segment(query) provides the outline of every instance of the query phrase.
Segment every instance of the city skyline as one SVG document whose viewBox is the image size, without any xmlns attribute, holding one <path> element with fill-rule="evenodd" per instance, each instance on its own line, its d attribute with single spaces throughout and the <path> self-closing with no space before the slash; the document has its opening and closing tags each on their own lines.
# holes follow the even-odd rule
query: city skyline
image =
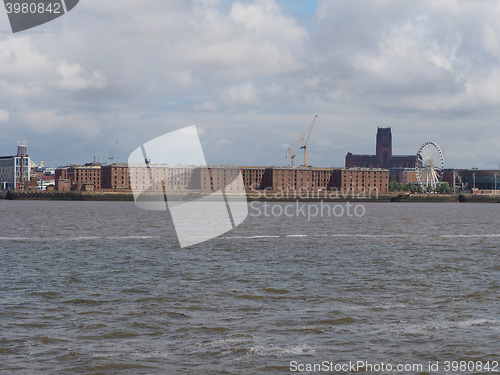
<svg viewBox="0 0 500 375">
<path fill-rule="evenodd" d="M 393 155 L 392 132 L 390 127 L 386 128 L 378 127 L 374 147 L 378 155 L 379 143 L 383 138 L 379 133 L 384 131 L 388 134 L 385 146 L 389 152 L 397 161 L 391 165 L 384 165 L 381 160 L 375 162 L 378 156 L 369 153 L 363 154 L 355 154 L 348 152 L 345 157 L 345 165 L 339 164 L 312 166 L 308 163 L 310 167 L 331 168 L 341 168 L 345 166 L 346 168 L 359 167 L 363 168 L 367 167 L 372 168 L 396 169 L 401 168 L 406 169 L 410 169 L 414 168 L 417 154 L 403 155 Z M 47 168 L 54 168 L 75 165 L 88 165 L 97 163 L 102 165 L 121 164 L 127 164 L 127 161 L 115 161 L 114 154 L 120 139 L 117 139 L 115 146 L 103 160 L 94 156 L 93 160 L 89 159 L 79 163 L 73 162 L 63 164 L 59 163 L 57 166 L 47 165 L 43 159 L 36 164 Z M 305 153 L 296 147 L 294 157 L 297 162 L 293 167 L 291 163 L 287 165 L 269 164 L 264 164 L 260 166 L 263 167 L 304 168 Z M 228 161 L 220 163 L 201 163 L 201 165 L 226 166 L 252 166 L 249 164 L 241 164 L 237 165 Z M 20 144 L 27 146 L 27 141 L 18 141 L 18 149 Z M 448 166 L 444 169 L 468 169 L 466 168 L 456 168 Z M 15 154 L 0 154 L 0 156 L 15 156 Z M 304 142 L 301 137 L 296 145 L 298 146 L 301 140 Z M 198 165 L 198 164 L 188 164 L 185 165 Z M 293 152 L 289 150 L 290 156 Z M 302 165 L 300 162 L 302 156 Z M 479 167 L 470 167 L 476 169 Z M 286 157 L 289 161 L 289 156 Z"/>
<path fill-rule="evenodd" d="M 128 153 L 142 143 L 170 131 L 195 124 L 199 129 L 208 164 L 263 165 L 287 166 L 288 147 L 294 145 L 301 133 L 306 132 L 315 113 L 319 116 L 308 146 L 309 164 L 319 167 L 342 166 L 347 152 L 372 153 L 375 127 L 393 127 L 394 154 L 414 154 L 424 141 L 435 141 L 444 151 L 446 168 L 498 168 L 500 143 L 496 121 L 499 114 L 500 88 L 500 28 L 497 21 L 500 10 L 493 2 L 453 1 L 437 4 L 431 1 L 366 2 L 363 9 L 349 1 L 178 1 L 120 2 L 120 6 L 93 0 L 86 0 L 64 17 L 25 32 L 11 34 L 6 13 L 0 12 L 0 102 L 0 154 L 13 155 L 17 140 L 28 139 L 32 159 L 54 167 L 73 163 L 82 164 L 95 159 L 105 163 L 118 138 L 114 161 L 125 161 Z"/>
</svg>

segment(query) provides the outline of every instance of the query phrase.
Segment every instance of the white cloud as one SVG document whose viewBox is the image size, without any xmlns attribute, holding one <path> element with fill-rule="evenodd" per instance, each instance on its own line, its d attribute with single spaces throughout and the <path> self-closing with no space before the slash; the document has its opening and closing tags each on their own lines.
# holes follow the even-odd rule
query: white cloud
<svg viewBox="0 0 500 375">
<path fill-rule="evenodd" d="M 0 40 L 0 79 L 12 82 L 25 82 L 28 80 L 39 79 L 50 73 L 51 69 L 51 63 L 47 57 L 37 49 L 31 38 L 26 36 L 15 37 L 11 36 L 7 36 L 4 40 Z"/>
<path fill-rule="evenodd" d="M 488 75 L 471 81 L 467 83 L 467 98 L 475 104 L 482 106 L 498 106 L 500 103 L 500 69 L 491 70 Z"/>
<path fill-rule="evenodd" d="M 8 36 L 5 40 L 0 40 L 0 85 L 5 95 L 27 99 L 31 97 L 44 96 L 48 86 L 70 91 L 75 91 L 90 88 L 97 89 L 105 87 L 106 80 L 100 71 L 95 70 L 91 73 L 86 73 L 79 63 L 72 63 L 62 60 L 57 61 L 46 54 L 43 47 L 36 44 L 34 38 L 23 35 L 19 37 Z"/>
<path fill-rule="evenodd" d="M 238 1 L 232 6 L 230 14 L 231 18 L 244 26 L 246 32 L 250 33 L 253 38 L 258 38 L 262 40 L 268 40 L 271 38 L 282 40 L 285 44 L 293 47 L 297 50 L 301 50 L 303 46 L 302 43 L 307 36 L 307 32 L 303 27 L 299 26 L 293 18 L 284 15 L 276 2 L 265 0 L 258 0 L 253 3 L 245 3 Z"/>
<path fill-rule="evenodd" d="M 0 122 L 5 122 L 9 121 L 10 117 L 9 112 L 6 110 L 0 109 Z"/>
<path fill-rule="evenodd" d="M 60 61 L 57 67 L 58 80 L 50 82 L 52 86 L 65 90 L 72 91 L 87 89 L 100 89 L 106 86 L 106 79 L 98 70 L 94 71 L 90 74 L 86 73 L 78 63 L 71 64 L 64 61 Z"/>
<path fill-rule="evenodd" d="M 356 2 L 349 0 L 321 0 L 315 17 L 306 22 L 283 11 L 279 1 L 267 0 L 154 0 L 113 2 L 98 0 L 85 0 L 59 22 L 56 33 L 29 33 L 0 36 L 0 103 L 11 119 L 19 120 L 14 130 L 20 132 L 23 138 L 42 137 L 46 145 L 73 144 L 77 132 L 83 150 L 93 147 L 109 150 L 118 133 L 124 154 L 141 142 L 194 123 L 204 128 L 211 141 L 211 158 L 218 161 L 246 164 L 286 164 L 280 144 L 295 144 L 300 133 L 306 131 L 315 113 L 321 117 L 310 139 L 310 157 L 314 165 L 343 165 L 345 152 L 373 153 L 376 126 L 393 126 L 397 151 L 414 153 L 423 139 L 435 137 L 444 149 L 450 150 L 450 165 L 466 165 L 464 153 L 454 151 L 468 144 L 478 150 L 482 140 L 470 137 L 479 128 L 492 139 L 498 132 L 494 119 L 499 116 L 500 58 L 500 5 L 491 1 L 427 0 L 420 1 L 378 0 Z M 213 146 L 221 135 L 226 140 L 224 154 Z M 458 128 L 465 138 L 463 144 L 450 137 Z M 487 157 L 490 164 L 500 157 L 493 153 Z M 231 152 L 235 159 L 226 159 Z"/>
<path fill-rule="evenodd" d="M 280 75 L 287 72 L 299 70 L 303 65 L 300 60 L 301 53 L 307 34 L 305 28 L 299 25 L 293 18 L 284 15 L 273 1 L 260 1 L 250 4 L 236 1 L 232 6 L 229 14 L 224 14 L 214 8 L 206 8 L 198 9 L 194 15 L 186 17 L 185 24 L 181 29 L 180 34 L 184 36 L 181 42 L 171 44 L 173 55 L 181 61 L 202 71 L 209 69 L 211 75 L 219 74 L 227 78 L 241 78 L 251 76 L 263 76 Z M 191 28 L 188 32 L 185 25 Z"/>
<path fill-rule="evenodd" d="M 222 90 L 221 95 L 222 100 L 228 105 L 241 104 L 246 105 L 257 104 L 258 100 L 253 84 L 249 83 L 244 83 L 240 85 L 236 85 L 224 90 Z"/>
</svg>

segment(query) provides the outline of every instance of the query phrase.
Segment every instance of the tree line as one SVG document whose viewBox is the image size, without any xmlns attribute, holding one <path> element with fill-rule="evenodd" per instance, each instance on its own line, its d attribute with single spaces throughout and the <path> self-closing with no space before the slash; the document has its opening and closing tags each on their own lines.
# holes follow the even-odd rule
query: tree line
<svg viewBox="0 0 500 375">
<path fill-rule="evenodd" d="M 422 193 L 423 191 L 422 186 L 418 184 L 408 184 L 398 183 L 397 181 L 389 182 L 389 191 L 408 191 L 412 193 Z M 427 187 L 426 191 L 431 192 L 447 194 L 451 192 L 451 189 L 448 182 L 443 182 L 438 184 L 434 190 L 431 186 Z"/>
</svg>

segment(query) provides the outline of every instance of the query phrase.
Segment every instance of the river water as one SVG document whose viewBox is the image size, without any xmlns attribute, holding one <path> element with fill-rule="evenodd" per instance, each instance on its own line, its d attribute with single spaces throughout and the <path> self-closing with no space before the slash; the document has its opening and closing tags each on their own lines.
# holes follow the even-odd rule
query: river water
<svg viewBox="0 0 500 375">
<path fill-rule="evenodd" d="M 348 373 L 353 370 L 338 366 L 364 360 L 367 372 L 388 374 L 376 364 L 422 365 L 414 371 L 394 369 L 392 373 L 445 373 L 446 361 L 473 361 L 491 365 L 500 360 L 500 205 L 448 203 L 365 203 L 353 214 L 304 217 L 311 203 L 302 211 L 294 206 L 284 216 L 265 215 L 260 202 L 251 205 L 249 217 L 235 230 L 213 240 L 184 249 L 178 245 L 172 223 L 165 212 L 144 211 L 129 202 L 0 201 L 0 374 L 264 374 L 315 373 L 321 363 L 325 373 Z M 494 373 L 494 368 L 461 370 L 446 373 Z M 275 215 L 292 203 L 272 203 Z"/>
</svg>

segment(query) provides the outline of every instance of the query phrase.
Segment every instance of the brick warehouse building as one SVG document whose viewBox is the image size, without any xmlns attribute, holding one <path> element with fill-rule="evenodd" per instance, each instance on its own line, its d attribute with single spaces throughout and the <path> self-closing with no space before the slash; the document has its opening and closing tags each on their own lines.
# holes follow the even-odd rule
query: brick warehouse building
<svg viewBox="0 0 500 375">
<path fill-rule="evenodd" d="M 389 178 L 390 182 L 394 182 L 393 181 L 397 182 L 401 184 L 418 184 L 417 173 L 415 169 L 416 168 L 394 168 L 396 169 L 391 169 L 389 172 Z"/>
<path fill-rule="evenodd" d="M 388 192 L 389 172 L 384 169 L 362 168 L 307 168 L 271 167 L 199 166 L 178 166 L 172 167 L 165 165 L 130 165 L 123 163 L 102 166 L 98 163 L 90 163 L 83 166 L 74 165 L 67 167 L 61 167 L 56 170 L 56 190 L 119 191 L 130 191 L 136 189 L 160 192 L 164 190 L 171 192 L 201 191 L 208 193 L 224 189 L 228 192 L 234 194 L 263 190 L 280 191 L 300 191 L 314 192 L 327 191 L 333 189 L 356 192 L 368 192 L 376 189 L 379 193 Z M 241 177 L 246 191 L 240 190 L 239 185 L 230 183 Z"/>
<path fill-rule="evenodd" d="M 128 189 L 132 188 L 143 191 L 164 191 L 172 192 L 191 191 L 214 192 L 221 190 L 233 193 L 244 193 L 243 189 L 240 191 L 237 184 L 231 183 L 236 179 L 240 177 L 241 168 L 232 166 L 220 166 L 206 167 L 186 166 L 172 167 L 165 165 L 160 165 L 152 164 L 147 166 L 143 164 L 141 165 L 132 165 L 129 167 L 125 165 L 123 170 L 119 174 L 128 173 L 129 179 L 121 177 L 124 184 L 128 182 Z M 117 175 L 111 177 L 120 182 L 120 178 L 116 172 L 111 173 Z M 112 190 L 117 188 L 113 185 L 111 185 Z M 114 165 L 108 167 L 114 170 Z"/>
<path fill-rule="evenodd" d="M 277 191 L 286 191 L 290 190 L 295 191 L 324 191 L 334 187 L 335 185 L 335 173 L 336 169 L 328 168 L 281 168 L 269 168 L 269 177 L 267 187 Z"/>
<path fill-rule="evenodd" d="M 355 168 L 350 168 L 348 169 L 340 169 L 336 172 L 338 177 L 335 179 L 339 182 L 335 185 L 339 190 L 346 191 L 351 191 L 355 193 L 364 192 L 377 191 L 380 193 L 388 192 L 389 178 L 389 171 L 385 169 Z"/>
<path fill-rule="evenodd" d="M 414 168 L 416 163 L 416 155 L 392 155 L 392 135 L 391 128 L 377 128 L 376 145 L 376 155 L 363 155 L 348 153 L 347 152 L 345 166 L 348 168 L 356 167 L 373 168 L 398 169 Z"/>
<path fill-rule="evenodd" d="M 101 183 L 102 189 L 117 190 L 130 190 L 130 184 L 129 169 L 127 164 L 113 164 L 109 165 L 105 165 L 101 167 Z"/>
<path fill-rule="evenodd" d="M 78 191 L 85 190 L 102 190 L 101 179 L 101 163 L 88 163 L 83 166 L 77 165 L 73 165 L 66 167 L 57 168 L 55 172 L 56 190 L 65 190 L 69 189 Z"/>
</svg>

